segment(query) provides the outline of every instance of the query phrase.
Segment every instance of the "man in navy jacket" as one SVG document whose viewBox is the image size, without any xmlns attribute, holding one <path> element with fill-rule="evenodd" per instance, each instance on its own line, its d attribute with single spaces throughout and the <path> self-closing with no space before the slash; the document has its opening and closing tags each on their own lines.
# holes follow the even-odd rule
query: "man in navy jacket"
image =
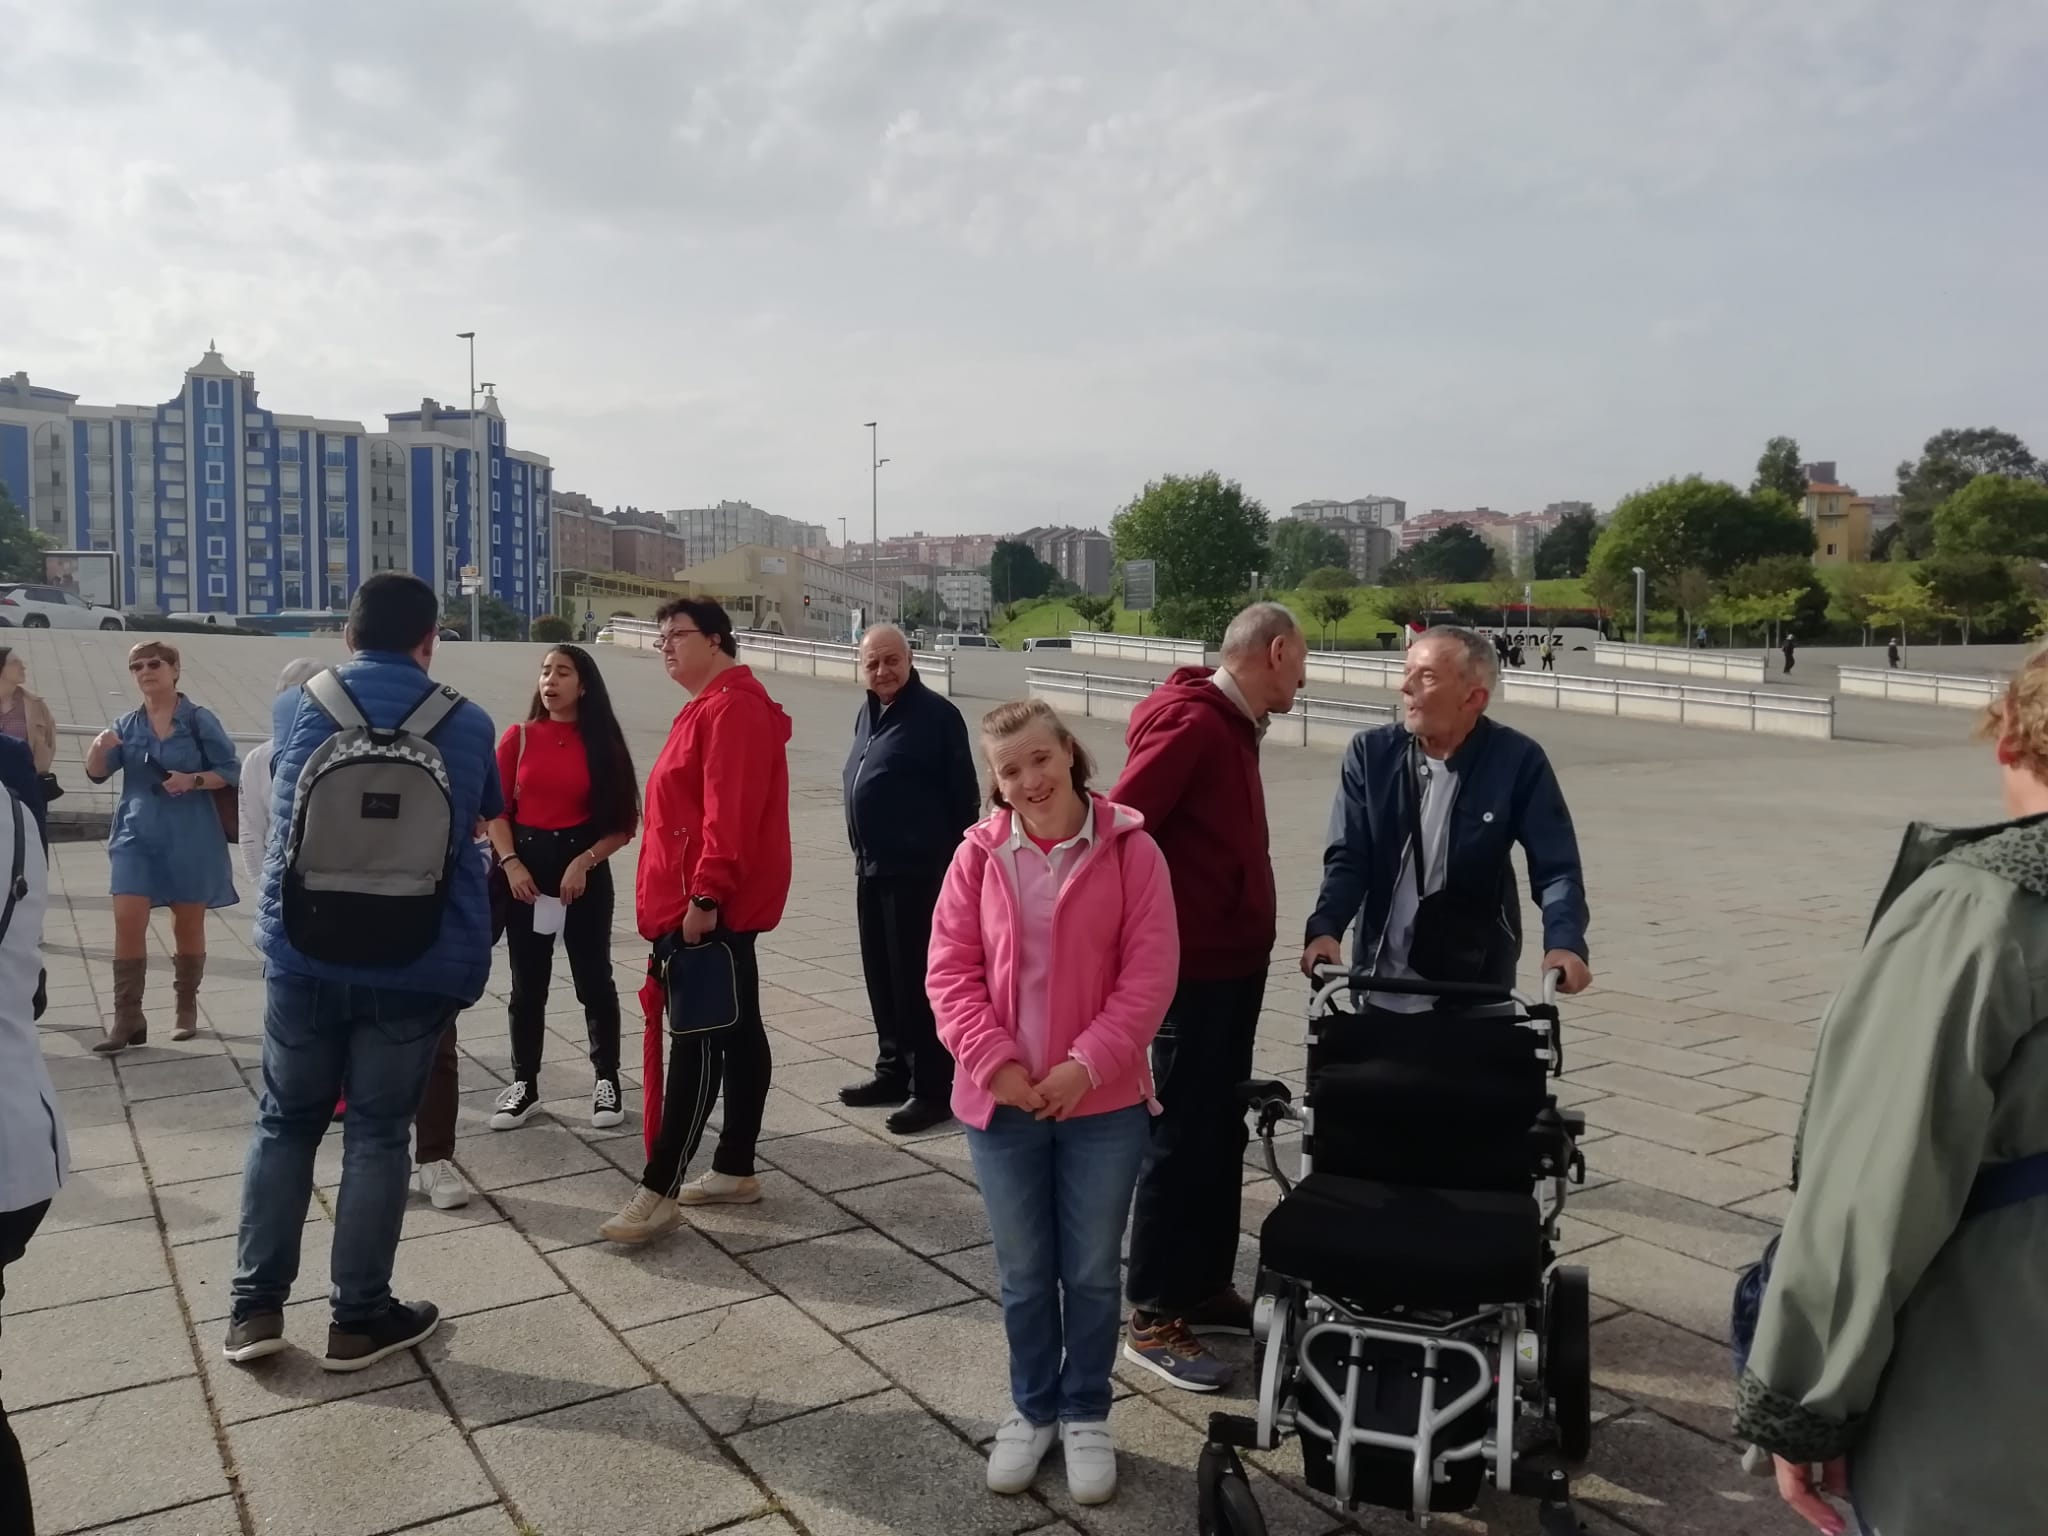
<svg viewBox="0 0 2048 1536">
<path fill-rule="evenodd" d="M 882 623 L 865 632 L 859 657 L 869 693 L 856 719 L 853 744 L 842 776 L 849 838 L 857 863 L 857 910 L 864 974 L 879 1042 L 874 1077 L 841 1090 L 841 1101 L 850 1106 L 899 1105 L 884 1123 L 895 1134 L 915 1134 L 949 1119 L 953 1061 L 938 1041 L 925 983 L 933 911 L 949 865 L 964 831 L 977 820 L 979 791 L 964 718 L 950 700 L 927 688 L 911 664 L 908 642 L 898 627 Z"/>
<path fill-rule="evenodd" d="M 1543 916 L 1543 968 L 1562 970 L 1561 992 L 1576 993 L 1589 984 L 1586 887 L 1573 825 L 1553 769 L 1537 742 L 1483 715 L 1499 675 L 1489 642 L 1473 631 L 1447 626 L 1429 630 L 1409 648 L 1403 685 L 1404 719 L 1355 736 L 1343 760 L 1318 900 L 1307 924 L 1302 970 L 1341 960 L 1341 935 L 1356 921 L 1353 964 L 1387 977 L 1513 985 L 1522 948 L 1521 908 L 1509 857 L 1514 844 L 1523 847 L 1533 896 Z M 1368 1003 L 1405 1012 L 1432 1007 L 1432 1000 L 1378 992 Z"/>
<path fill-rule="evenodd" d="M 283 1313 L 298 1267 L 317 1150 L 338 1097 L 346 1090 L 343 1169 L 332 1242 L 333 1313 L 323 1368 L 356 1371 L 427 1338 L 439 1323 L 434 1305 L 394 1300 L 390 1280 L 410 1177 L 409 1134 L 440 1039 L 454 1015 L 480 997 L 490 972 L 491 931 L 484 868 L 471 847 L 477 824 L 503 813 L 492 720 L 479 706 L 461 701 L 431 734 L 446 764 L 451 816 L 450 882 L 437 942 L 417 960 L 398 966 L 345 966 L 304 955 L 286 936 L 282 908 L 283 866 L 301 770 L 338 727 L 301 689 L 278 696 L 273 762 L 273 835 L 261 882 L 254 937 L 265 962 L 264 1090 L 246 1164 L 226 1359 L 243 1363 L 284 1349 Z M 337 673 L 372 726 L 391 729 L 436 687 L 427 674 L 438 635 L 438 599 L 428 584 L 409 574 L 380 572 L 357 589 L 346 634 L 353 656 Z"/>
</svg>

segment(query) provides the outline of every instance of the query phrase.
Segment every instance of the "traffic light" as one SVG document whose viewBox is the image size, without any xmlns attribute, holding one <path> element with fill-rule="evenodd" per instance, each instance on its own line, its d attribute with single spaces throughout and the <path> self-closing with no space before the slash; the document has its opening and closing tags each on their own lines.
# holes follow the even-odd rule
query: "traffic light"
<svg viewBox="0 0 2048 1536">
<path fill-rule="evenodd" d="M 808 594 L 803 595 L 803 605 L 805 609 L 809 609 L 812 605 L 812 597 Z"/>
</svg>

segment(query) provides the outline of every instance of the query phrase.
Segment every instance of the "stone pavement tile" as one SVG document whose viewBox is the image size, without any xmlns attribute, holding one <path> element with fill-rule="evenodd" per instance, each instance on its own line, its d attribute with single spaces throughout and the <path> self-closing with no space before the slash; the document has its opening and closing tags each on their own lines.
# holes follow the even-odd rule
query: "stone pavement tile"
<svg viewBox="0 0 2048 1536">
<path fill-rule="evenodd" d="M 1766 1222 L 1782 1224 L 1788 1214 L 1793 1194 L 1789 1188 L 1782 1187 L 1767 1192 L 1750 1200 L 1739 1202 L 1729 1208 L 1733 1211 Z"/>
<path fill-rule="evenodd" d="M 1625 1236 L 1596 1248 L 1589 1258 L 1592 1287 L 1603 1297 L 1710 1339 L 1726 1339 L 1734 1277 L 1725 1269 Z"/>
<path fill-rule="evenodd" d="M 33 1310 L 166 1287 L 171 1280 L 156 1222 L 146 1219 L 106 1226 L 40 1235 L 28 1245 L 26 1257 L 10 1267 L 6 1279 L 9 1328 L 17 1315 Z"/>
<path fill-rule="evenodd" d="M 1575 1080 L 1581 1084 L 1650 1103 L 1693 1113 L 1701 1113 L 1747 1096 L 1747 1091 L 1731 1087 L 1710 1087 L 1694 1079 L 1616 1062 L 1573 1072 Z"/>
<path fill-rule="evenodd" d="M 572 1132 L 558 1125 L 537 1120 L 511 1132 L 463 1138 L 456 1148 L 455 1161 L 476 1189 L 491 1191 L 604 1168 L 605 1160 Z"/>
<path fill-rule="evenodd" d="M 1713 1206 L 1622 1179 L 1594 1190 L 1574 1193 L 1567 1208 L 1571 1218 L 1730 1270 L 1738 1270 L 1755 1261 L 1775 1229 L 1734 1210 Z"/>
<path fill-rule="evenodd" d="M 4 1366 L 6 1402 L 13 1412 L 196 1374 L 196 1370 L 173 1290 L 167 1289 L 44 1309 L 11 1319 L 0 1337 L 0 1366 Z"/>
<path fill-rule="evenodd" d="M 550 1260 L 572 1288 L 605 1322 L 622 1331 L 763 1296 L 769 1288 L 727 1257 L 706 1238 L 686 1225 L 659 1241 L 635 1247 L 603 1243 L 555 1252 Z"/>
<path fill-rule="evenodd" d="M 686 1224 L 709 1237 L 729 1253 L 740 1255 L 861 1225 L 858 1217 L 774 1168 L 764 1168 L 761 1174 L 762 1200 L 753 1205 L 711 1205 L 684 1208 Z"/>
<path fill-rule="evenodd" d="M 233 1174 L 240 1176 L 252 1136 L 253 1103 L 250 1099 L 252 1119 L 241 1124 L 221 1127 L 139 1132 L 144 1156 L 154 1181 L 160 1188 Z"/>
<path fill-rule="evenodd" d="M 1703 994 L 1690 1000 L 1712 1012 L 1751 1016 L 1770 1022 L 1789 1024 L 1805 1023 L 1817 1019 L 1830 992 L 1822 990 L 1812 994 L 1820 999 L 1819 1004 L 1769 996 L 1759 992 L 1715 992 Z"/>
<path fill-rule="evenodd" d="M 524 1417 L 649 1383 L 650 1375 L 582 1301 L 574 1296 L 559 1296 L 448 1321 L 419 1350 L 462 1423 L 470 1429 Z"/>
<path fill-rule="evenodd" d="M 843 1059 L 835 1057 L 820 1044 L 804 1041 L 778 1031 L 770 1025 L 766 1030 L 773 1067 L 777 1075 L 801 1065 L 823 1062 L 841 1065 Z"/>
<path fill-rule="evenodd" d="M 986 1489 L 983 1459 L 901 1393 L 892 1391 L 841 1404 L 739 1436 L 731 1445 L 812 1536 L 1008 1536 L 1046 1523 L 1043 1507 L 1030 1500 L 998 1497 Z"/>
<path fill-rule="evenodd" d="M 1599 1173 L 1630 1180 L 1721 1207 L 1758 1195 L 1782 1180 L 1619 1134 L 1594 1145 L 1588 1152 L 1589 1165 Z"/>
<path fill-rule="evenodd" d="M 247 1087 L 240 1086 L 141 1101 L 133 1106 L 132 1117 L 137 1131 L 146 1143 L 168 1133 L 238 1127 L 246 1132 L 253 1124 L 257 1113 L 258 1099 Z"/>
<path fill-rule="evenodd" d="M 1771 1067 L 1753 1064 L 1745 1064 L 1714 1073 L 1700 1081 L 1742 1092 L 1746 1095 L 1760 1095 L 1777 1098 L 1795 1104 L 1804 1103 L 1808 1081 L 1805 1074 L 1781 1071 Z"/>
<path fill-rule="evenodd" d="M 1593 1330 L 1591 1354 L 1596 1385 L 1716 1439 L 1730 1440 L 1735 1398 L 1728 1354 L 1723 1346 L 1640 1313 L 1633 1312 L 1604 1321 Z"/>
<path fill-rule="evenodd" d="M 1702 1047 L 1702 1054 L 1725 1058 L 1731 1061 L 1756 1064 L 1804 1076 L 1810 1072 L 1813 1055 L 1812 1043 L 1779 1043 L 1773 1040 L 1744 1037 L 1737 1037 Z"/>
<path fill-rule="evenodd" d="M 1698 1115 L 1617 1095 L 1603 1100 L 1587 1114 L 1590 1123 L 1604 1130 L 1639 1137 L 1668 1147 L 1700 1154 L 1711 1154 L 1763 1137 L 1762 1131 L 1726 1120 Z"/>
<path fill-rule="evenodd" d="M 111 1061 L 101 1056 L 85 1056 L 51 1059 L 45 1061 L 54 1085 L 59 1091 L 79 1091 L 102 1087 L 112 1087 L 116 1081 Z"/>
<path fill-rule="evenodd" d="M 864 985 L 848 985 L 856 979 L 843 975 L 832 977 L 837 987 L 833 989 L 821 988 L 814 990 L 807 986 L 793 989 L 800 991 L 816 1005 L 830 1007 L 864 1018 L 870 1017 L 870 1004 Z"/>
<path fill-rule="evenodd" d="M 999 1279 L 993 1242 L 941 1256 L 934 1261 L 988 1298 L 999 1298 Z"/>
<path fill-rule="evenodd" d="M 762 1141 L 831 1129 L 845 1122 L 822 1105 L 813 1104 L 781 1088 L 771 1088 L 764 1105 Z"/>
<path fill-rule="evenodd" d="M 404 1240 L 399 1244 L 392 1283 L 395 1292 L 408 1300 L 432 1300 L 446 1317 L 456 1317 L 563 1292 L 565 1283 L 509 1225 L 497 1224 Z"/>
<path fill-rule="evenodd" d="M 1711 1006 L 1703 1006 L 1692 1000 L 1674 1002 L 1659 998 L 1642 996 L 1602 986 L 1588 995 L 1588 1001 L 1605 1013 L 1617 1013 L 1630 1017 L 1658 1023 L 1682 1023 L 1699 1020 L 1722 1010 Z M 1620 1031 L 1602 1026 L 1609 1033 Z"/>
<path fill-rule="evenodd" d="M 766 1009 L 764 996 L 764 1010 L 768 1022 L 775 1028 L 797 1039 L 812 1042 L 845 1037 L 855 1037 L 874 1041 L 874 1026 L 868 1019 L 833 1008 L 813 1006 L 805 999 L 798 998 L 799 1006 L 786 1011 Z"/>
<path fill-rule="evenodd" d="M 1068 1496 L 1059 1452 L 1047 1456 L 1035 1486 L 1054 1510 L 1099 1536 L 1181 1536 L 1196 1528 L 1196 1478 L 1192 1475 L 1205 1440 L 1202 1433 L 1144 1397 L 1119 1402 L 1110 1415 L 1118 1450 L 1118 1493 L 1111 1503 L 1090 1509 L 1077 1505 Z M 1338 1528 L 1341 1520 L 1296 1495 L 1256 1468 L 1248 1468 L 1248 1479 L 1272 1536 L 1321 1536 Z"/>
<path fill-rule="evenodd" d="M 116 1121 L 109 1124 L 82 1127 L 66 1123 L 66 1136 L 73 1173 L 78 1173 L 136 1163 L 139 1157 L 131 1130 L 126 1123 Z"/>
<path fill-rule="evenodd" d="M 1570 1074 L 1575 1066 L 1568 1052 L 1566 1056 L 1567 1075 L 1552 1081 L 1551 1090 L 1560 1108 L 1568 1108 L 1584 1106 L 1606 1096 L 1606 1090 L 1593 1085 L 1580 1083 Z"/>
<path fill-rule="evenodd" d="M 242 1536 L 240 1517 L 233 1497 L 217 1497 L 110 1526 L 97 1527 L 92 1536 Z"/>
<path fill-rule="evenodd" d="M 893 1147 L 852 1126 L 786 1138 L 762 1146 L 761 1158 L 812 1188 L 827 1194 L 925 1173 L 927 1166 L 897 1147 Z"/>
<path fill-rule="evenodd" d="M 130 1066 L 118 1058 L 122 1086 L 130 1102 L 137 1103 L 161 1097 L 244 1087 L 244 1080 L 234 1061 L 224 1054 L 212 1053 Z"/>
<path fill-rule="evenodd" d="M 1772 1480 L 1746 1476 L 1734 1451 L 1640 1408 L 1602 1427 L 1592 1465 L 1573 1480 L 1573 1492 L 1581 1508 L 1612 1515 L 1650 1536 L 1800 1536 L 1810 1529 L 1778 1499 Z"/>
<path fill-rule="evenodd" d="M 843 1333 L 942 1307 L 967 1299 L 972 1293 L 957 1280 L 877 1232 L 860 1228 L 770 1250 L 751 1259 L 752 1267 L 772 1287 L 835 1332 Z"/>
<path fill-rule="evenodd" d="M 687 1536 L 767 1509 L 768 1499 L 665 1390 L 652 1386 L 477 1432 L 475 1444 L 529 1530 L 551 1536 L 601 1530 L 608 1536 Z"/>
<path fill-rule="evenodd" d="M 1726 1064 L 1724 1059 L 1690 1050 L 1618 1035 L 1601 1037 L 1596 1046 L 1597 1054 L 1608 1061 L 1646 1069 L 1679 1077 L 1691 1077 L 1718 1070 Z M 1596 1064 L 1583 1046 L 1575 1054 L 1568 1044 L 1567 1060 Z"/>
<path fill-rule="evenodd" d="M 109 1078 L 105 1083 L 66 1089 L 59 1084 L 58 1108 L 68 1132 L 75 1129 L 117 1124 L 127 1127 L 127 1110 L 118 1085 Z"/>
<path fill-rule="evenodd" d="M 839 1089 L 863 1081 L 869 1074 L 867 1070 L 837 1057 L 821 1054 L 787 1065 L 779 1054 L 775 1059 L 774 1084 L 808 1102 L 819 1104 L 836 1101 Z"/>
<path fill-rule="evenodd" d="M 1608 1039 L 1625 1039 L 1681 1050 L 1698 1048 L 1729 1036 L 1731 1029 L 1710 1016 L 1693 1024 L 1642 1018 L 1623 1013 L 1604 1013 L 1577 1020 L 1586 1028 Z M 1569 1026 L 1567 1040 L 1567 1059 L 1571 1058 Z"/>
<path fill-rule="evenodd" d="M 863 1330 L 853 1344 L 899 1386 L 951 1423 L 959 1433 L 976 1445 L 987 1441 L 1011 1410 L 1008 1347 L 999 1306 L 984 1298 L 967 1304 Z"/>
<path fill-rule="evenodd" d="M 40 1235 L 137 1219 L 155 1214 L 147 1179 L 141 1164 L 132 1162 L 112 1167 L 81 1171 L 74 1163 L 72 1173 L 56 1197 L 38 1230 Z"/>
<path fill-rule="evenodd" d="M 722 1309 L 656 1324 L 626 1333 L 625 1340 L 716 1432 L 725 1436 L 885 1388 L 888 1382 L 844 1344 L 802 1314 L 786 1298 L 771 1296 Z"/>
<path fill-rule="evenodd" d="M 198 1379 L 190 1378 L 8 1416 L 29 1467 L 39 1533 L 54 1536 L 228 1494 L 230 1488 Z"/>
<path fill-rule="evenodd" d="M 1717 1155 L 1723 1160 L 1789 1180 L 1795 1144 L 1793 1136 L 1775 1135 L 1765 1139 L 1722 1151 Z"/>
<path fill-rule="evenodd" d="M 254 1529 L 261 1536 L 365 1536 L 483 1505 L 496 1496 L 479 1464 L 428 1383 L 417 1382 L 236 1426 L 227 1432 Z"/>
<path fill-rule="evenodd" d="M 518 1230 L 543 1252 L 601 1241 L 598 1228 L 621 1208 L 630 1197 L 636 1182 L 601 1159 L 595 1171 L 497 1190 L 492 1197 Z"/>
<path fill-rule="evenodd" d="M 220 1352 L 227 1327 L 226 1317 L 195 1325 L 200 1360 L 220 1419 L 229 1426 L 422 1380 L 423 1373 L 416 1350 L 403 1351 L 359 1372 L 328 1372 L 317 1363 L 325 1348 L 331 1314 L 323 1296 L 314 1296 L 285 1310 L 286 1339 L 295 1347 L 241 1366 L 226 1360 Z"/>
<path fill-rule="evenodd" d="M 1727 1120 L 1738 1124 L 1781 1135 L 1796 1135 L 1801 1112 L 1800 1106 L 1784 1100 L 1769 1098 L 1756 1098 L 1723 1107 L 1711 1113 L 1711 1118 Z"/>
<path fill-rule="evenodd" d="M 158 1187 L 156 1194 L 162 1223 L 167 1238 L 173 1245 L 208 1240 L 238 1231 L 243 1179 L 240 1169 L 209 1178 Z"/>
<path fill-rule="evenodd" d="M 500 1503 L 434 1522 L 423 1526 L 407 1526 L 403 1536 L 529 1536 L 515 1528 L 511 1516 Z"/>
<path fill-rule="evenodd" d="M 1581 1253 L 1613 1239 L 1618 1234 L 1568 1214 L 1559 1218 L 1559 1237 L 1554 1250 L 1560 1258 Z M 1574 1261 L 1582 1264 L 1593 1263 L 1597 1260 L 1581 1258 Z"/>
<path fill-rule="evenodd" d="M 483 1226 L 501 1223 L 503 1219 L 489 1197 L 475 1196 L 464 1206 L 444 1211 L 434 1207 L 414 1186 L 409 1188 L 400 1237 L 405 1240 L 443 1233 L 473 1230 Z M 325 1209 L 332 1210 L 338 1197 L 338 1190 L 326 1189 L 319 1192 L 319 1198 L 325 1202 Z"/>
<path fill-rule="evenodd" d="M 915 1253 L 933 1257 L 990 1241 L 990 1224 L 979 1191 L 944 1173 L 930 1174 L 843 1193 L 839 1201 Z"/>
</svg>

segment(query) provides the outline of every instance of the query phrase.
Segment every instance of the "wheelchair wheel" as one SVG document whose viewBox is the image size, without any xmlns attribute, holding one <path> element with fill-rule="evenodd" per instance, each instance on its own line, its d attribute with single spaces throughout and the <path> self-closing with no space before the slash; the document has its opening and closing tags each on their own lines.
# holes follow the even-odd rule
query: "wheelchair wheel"
<svg viewBox="0 0 2048 1536">
<path fill-rule="evenodd" d="M 1198 1467 L 1198 1536 L 1267 1536 L 1267 1527 L 1234 1449 L 1213 1441 L 1204 1448 Z"/>
<path fill-rule="evenodd" d="M 1584 1461 L 1591 1447 L 1590 1306 L 1587 1271 L 1582 1267 L 1560 1265 L 1552 1273 L 1547 1290 L 1545 1314 L 1548 1354 L 1544 1375 L 1546 1388 L 1554 1406 L 1561 1454 L 1570 1462 Z"/>
<path fill-rule="evenodd" d="M 1218 1486 L 1219 1520 L 1215 1536 L 1267 1536 L 1267 1525 L 1247 1483 L 1238 1478 L 1226 1478 Z"/>
</svg>

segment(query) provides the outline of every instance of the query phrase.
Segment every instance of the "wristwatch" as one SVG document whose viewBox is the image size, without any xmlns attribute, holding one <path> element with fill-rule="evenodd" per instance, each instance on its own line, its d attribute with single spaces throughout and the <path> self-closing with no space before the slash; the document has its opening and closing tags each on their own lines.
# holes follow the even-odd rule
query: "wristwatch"
<svg viewBox="0 0 2048 1536">
<path fill-rule="evenodd" d="M 715 899 L 703 896 L 691 896 L 690 903 L 701 912 L 715 912 L 720 904 Z"/>
</svg>

